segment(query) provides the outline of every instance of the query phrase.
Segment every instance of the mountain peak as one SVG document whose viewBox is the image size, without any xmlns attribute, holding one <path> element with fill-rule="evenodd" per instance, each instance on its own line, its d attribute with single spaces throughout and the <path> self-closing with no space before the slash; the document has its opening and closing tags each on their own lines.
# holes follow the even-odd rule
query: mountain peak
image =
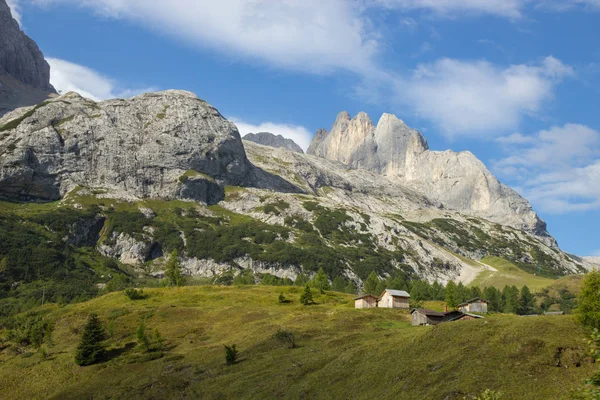
<svg viewBox="0 0 600 400">
<path fill-rule="evenodd" d="M 278 135 L 268 132 L 260 132 L 258 133 L 249 133 L 245 135 L 242 139 L 250 141 L 259 144 L 271 147 L 280 148 L 284 148 L 294 152 L 300 153 L 304 153 L 301 147 L 297 144 L 291 139 L 286 138 L 279 134 Z"/>
</svg>

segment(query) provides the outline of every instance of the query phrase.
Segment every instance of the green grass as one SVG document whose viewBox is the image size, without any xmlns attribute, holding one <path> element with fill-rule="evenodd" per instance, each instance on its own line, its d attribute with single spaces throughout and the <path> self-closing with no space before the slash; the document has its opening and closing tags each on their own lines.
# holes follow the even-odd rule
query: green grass
<svg viewBox="0 0 600 400">
<path fill-rule="evenodd" d="M 552 284 L 554 280 L 540 276 L 537 276 L 526 272 L 511 262 L 501 258 L 493 256 L 487 256 L 480 261 L 493 267 L 498 271 L 493 271 L 485 270 L 480 273 L 475 280 L 471 282 L 470 286 L 477 286 L 481 287 L 492 286 L 502 290 L 505 285 L 521 287 L 526 285 L 533 291 L 546 287 Z"/>
<path fill-rule="evenodd" d="M 257 286 L 225 287 L 204 286 L 167 289 L 144 289 L 148 299 L 132 301 L 119 292 L 82 303 L 59 307 L 50 304 L 41 310 L 56 324 L 47 360 L 39 353 L 18 356 L 10 347 L 0 352 L 0 399 L 40 398 L 69 399 L 92 398 L 162 399 L 195 398 L 217 399 L 234 398 L 339 398 L 460 399 L 488 388 L 504 392 L 506 399 L 564 399 L 595 367 L 584 362 L 578 369 L 574 366 L 583 356 L 586 346 L 583 334 L 570 316 L 528 318 L 500 316 L 479 320 L 448 323 L 433 327 L 410 327 L 408 313 L 389 309 L 355 310 L 351 296 L 334 292 L 316 296 L 317 305 L 305 307 L 298 303 L 302 288 Z M 112 336 L 107 343 L 114 356 L 108 361 L 87 368 L 74 365 L 73 354 L 88 313 L 96 311 L 107 325 L 112 320 Z M 167 351 L 161 358 L 146 357 L 133 347 L 136 328 L 143 317 L 149 329 L 157 328 L 166 339 Z M 290 349 L 270 337 L 280 328 L 294 332 L 298 348 Z M 230 367 L 225 366 L 224 347 L 235 343 L 240 351 L 240 362 Z M 277 298 L 281 291 L 292 303 L 278 305 Z M 561 360 L 557 359 L 558 348 L 570 349 Z"/>
</svg>

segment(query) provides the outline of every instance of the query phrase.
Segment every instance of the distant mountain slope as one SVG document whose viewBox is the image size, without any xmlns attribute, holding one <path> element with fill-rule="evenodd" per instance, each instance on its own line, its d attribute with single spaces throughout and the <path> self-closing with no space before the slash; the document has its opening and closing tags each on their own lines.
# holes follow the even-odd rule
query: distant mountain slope
<svg viewBox="0 0 600 400">
<path fill-rule="evenodd" d="M 22 32 L 17 22 L 13 18 L 9 7 L 5 0 L 0 0 L 0 116 L 13 109 L 38 103 L 47 98 L 49 94 L 56 92 L 50 83 L 50 69 L 36 43 Z"/>
<path fill-rule="evenodd" d="M 383 114 L 376 127 L 372 122 L 368 115 L 362 112 L 351 118 L 347 112 L 342 112 L 338 116 L 331 130 L 327 132 L 320 130 L 315 137 L 307 153 L 320 157 L 341 162 L 353 168 L 364 169 L 386 176 L 398 183 L 415 189 L 431 199 L 441 202 L 444 206 L 457 211 L 484 218 L 530 232 L 550 246 L 557 247 L 556 241 L 547 233 L 545 222 L 540 219 L 527 201 L 512 189 L 502 184 L 489 172 L 483 163 L 470 152 L 430 151 L 425 138 L 416 130 L 410 128 L 402 121 L 392 114 Z"/>
<path fill-rule="evenodd" d="M 277 135 L 267 132 L 260 132 L 258 133 L 249 133 L 245 135 L 242 139 L 263 145 L 278 148 L 284 148 L 296 152 L 300 153 L 304 153 L 301 147 L 295 143 L 292 139 L 285 138 L 281 135 Z"/>
</svg>

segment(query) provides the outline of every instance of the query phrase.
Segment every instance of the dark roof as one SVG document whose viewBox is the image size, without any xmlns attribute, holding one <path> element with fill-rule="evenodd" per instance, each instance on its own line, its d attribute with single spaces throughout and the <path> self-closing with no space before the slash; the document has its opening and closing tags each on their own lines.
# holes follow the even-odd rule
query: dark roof
<svg viewBox="0 0 600 400">
<path fill-rule="evenodd" d="M 376 296 L 372 294 L 365 294 L 355 298 L 355 300 L 363 299 L 364 298 L 371 297 L 377 299 L 377 296 Z"/>
<path fill-rule="evenodd" d="M 472 303 L 479 301 L 483 302 L 487 304 L 488 302 L 485 300 L 478 297 L 471 299 L 463 303 L 458 305 L 458 307 L 464 306 L 469 304 Z"/>
<path fill-rule="evenodd" d="M 415 311 L 425 315 L 427 316 L 444 317 L 445 313 L 441 312 L 438 312 L 433 310 L 421 308 L 417 308 L 419 309 L 413 309 L 411 312 L 411 314 L 415 312 Z"/>
</svg>

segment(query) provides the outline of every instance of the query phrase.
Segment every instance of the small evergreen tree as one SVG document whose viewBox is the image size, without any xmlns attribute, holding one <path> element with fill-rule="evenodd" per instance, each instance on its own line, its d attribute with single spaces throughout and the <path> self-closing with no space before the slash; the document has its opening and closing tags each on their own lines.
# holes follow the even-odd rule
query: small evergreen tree
<svg viewBox="0 0 600 400">
<path fill-rule="evenodd" d="M 294 280 L 294 285 L 299 286 L 305 286 L 309 281 L 308 277 L 306 274 L 300 273 L 296 278 L 295 282 Z"/>
<path fill-rule="evenodd" d="M 327 289 L 328 291 L 330 287 L 328 278 L 323 269 L 324 268 L 320 268 L 315 276 L 312 278 L 311 283 L 314 287 L 320 290 L 321 294 L 323 294 Z"/>
<path fill-rule="evenodd" d="M 345 293 L 354 294 L 356 294 L 357 293 L 357 289 L 356 285 L 353 281 L 349 281 L 344 290 Z"/>
<path fill-rule="evenodd" d="M 143 318 L 140 322 L 136 331 L 136 337 L 138 344 L 138 345 L 144 352 L 148 352 L 150 349 L 150 341 L 147 335 L 146 334 L 146 330 L 145 321 Z"/>
<path fill-rule="evenodd" d="M 180 267 L 178 258 L 179 258 L 178 250 L 174 250 L 171 254 L 166 266 L 165 272 L 165 276 L 167 279 L 169 286 L 181 286 L 184 284 L 185 280 Z"/>
<path fill-rule="evenodd" d="M 278 298 L 278 302 L 281 304 L 286 303 L 288 302 L 286 298 L 283 293 L 280 293 L 279 297 Z"/>
<path fill-rule="evenodd" d="M 332 290 L 336 291 L 337 292 L 344 292 L 345 288 L 347 284 L 346 280 L 340 276 L 336 276 L 338 277 L 335 277 L 332 283 Z"/>
<path fill-rule="evenodd" d="M 364 294 L 376 294 L 377 288 L 378 282 L 379 284 L 379 279 L 375 271 L 372 271 L 364 282 L 363 291 Z"/>
<path fill-rule="evenodd" d="M 457 286 L 453 281 L 449 281 L 446 286 L 445 291 L 445 300 L 449 308 L 457 308 L 458 304 L 460 304 L 458 290 Z"/>
<path fill-rule="evenodd" d="M 535 309 L 535 304 L 534 297 L 526 285 L 521 288 L 519 299 L 519 306 L 518 313 L 521 315 L 528 315 L 533 313 Z"/>
<path fill-rule="evenodd" d="M 578 306 L 576 310 L 576 315 L 579 322 L 586 327 L 600 329 L 600 271 L 591 271 L 584 278 L 581 291 L 578 297 Z"/>
<path fill-rule="evenodd" d="M 229 346 L 225 345 L 225 355 L 226 363 L 228 366 L 232 365 L 236 362 L 238 355 L 238 351 L 236 347 L 236 344 L 231 345 L 233 346 Z"/>
<path fill-rule="evenodd" d="M 516 286 L 510 286 L 512 287 L 507 286 L 503 289 L 502 296 L 504 305 L 503 312 L 516 314 L 518 310 L 519 306 L 519 291 Z"/>
<path fill-rule="evenodd" d="M 97 314 L 92 313 L 89 317 L 82 334 L 81 339 L 76 351 L 75 358 L 76 363 L 81 366 L 91 365 L 100 360 L 104 354 L 105 348 L 103 343 L 106 338 L 106 335 L 104 327 Z"/>
<path fill-rule="evenodd" d="M 313 303 L 313 298 L 311 290 L 308 284 L 307 284 L 303 293 L 300 298 L 300 302 L 304 305 L 308 305 Z"/>
</svg>

